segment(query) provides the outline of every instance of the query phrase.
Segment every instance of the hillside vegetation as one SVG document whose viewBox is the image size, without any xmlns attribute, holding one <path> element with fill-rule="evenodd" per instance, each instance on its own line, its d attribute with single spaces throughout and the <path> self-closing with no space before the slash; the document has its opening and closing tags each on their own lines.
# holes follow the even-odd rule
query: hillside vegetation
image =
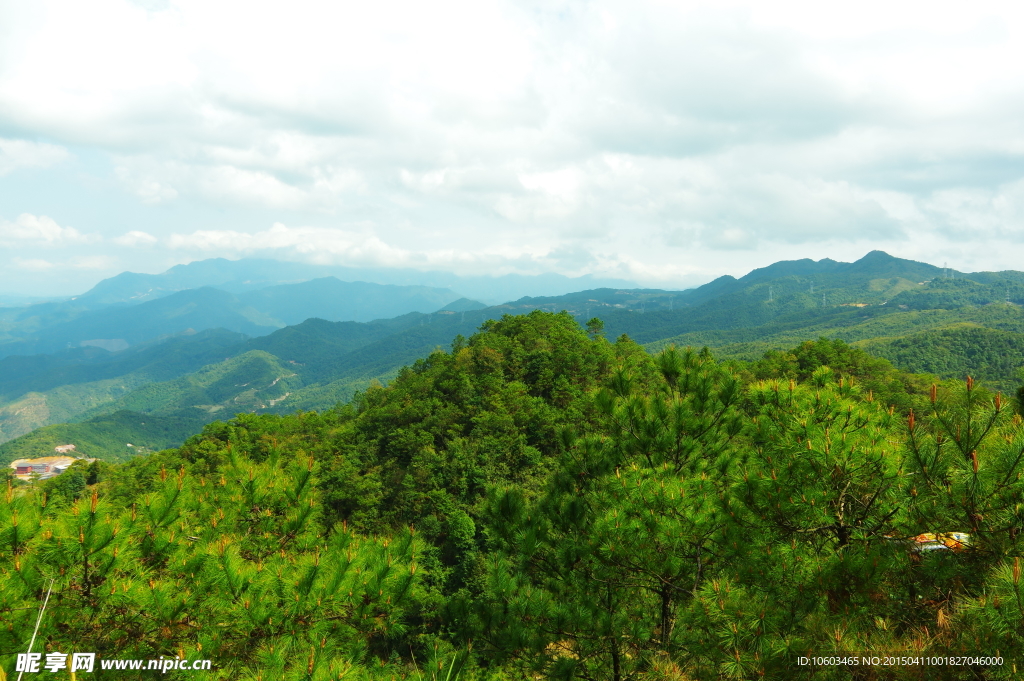
<svg viewBox="0 0 1024 681">
<path fill-rule="evenodd" d="M 472 301 L 455 301 L 431 314 L 412 313 L 365 323 L 312 318 L 248 340 L 225 331 L 210 330 L 117 352 L 85 347 L 50 356 L 12 357 L 1 360 L 0 370 L 0 440 L 14 438 L 42 426 L 89 419 L 122 410 L 166 418 L 183 425 L 172 445 L 184 442 L 195 419 L 223 419 L 236 412 L 275 413 L 332 408 L 375 382 L 391 382 L 401 367 L 416 362 L 458 335 L 469 336 L 488 320 L 535 310 L 566 311 L 581 325 L 599 316 L 610 338 L 626 334 L 653 353 L 670 346 L 708 347 L 723 359 L 757 362 L 767 353 L 791 351 L 809 338 L 841 339 L 887 359 L 904 372 L 935 375 L 944 380 L 970 376 L 1008 394 L 1016 391 L 1024 358 L 1024 274 L 1014 272 L 963 274 L 874 252 L 853 263 L 805 260 L 776 263 L 738 278 L 724 277 L 690 291 L 595 289 L 554 297 L 527 297 L 487 309 Z M 289 291 L 307 291 L 310 296 L 288 310 L 301 317 L 320 305 L 363 309 L 388 291 L 397 291 L 396 306 L 427 293 L 415 287 L 374 286 L 363 302 L 324 294 L 354 286 L 329 278 L 241 293 L 242 298 L 288 309 Z M 123 456 L 123 437 L 111 435 L 107 459 Z M 238 362 L 254 350 L 268 354 L 259 363 Z M 142 305 L 169 304 L 174 294 Z M 0 462 L 11 449 L 0 446 Z M 12 446 L 26 450 L 30 440 Z"/>
<path fill-rule="evenodd" d="M 594 681 L 793 678 L 800 655 L 998 656 L 1003 664 L 928 668 L 928 679 L 1015 678 L 1024 658 L 1019 556 L 1024 548 L 1024 423 L 1008 401 L 972 381 L 933 386 L 842 342 L 822 339 L 742 365 L 719 362 L 709 353 L 669 347 L 653 356 L 627 337 L 606 341 L 596 320 L 584 332 L 570 314 L 533 313 L 498 320 L 399 371 L 389 386 L 368 388 L 351 405 L 290 415 L 246 414 L 207 426 L 181 447 L 118 464 L 77 467 L 45 484 L 9 486 L 0 507 L 0 648 L 20 651 L 31 636 L 44 594 L 52 590 L 35 649 L 95 651 L 101 656 L 210 658 L 215 679 L 582 679 Z M 954 550 L 915 552 L 915 535 L 956 531 L 971 535 Z M 920 666 L 865 669 L 864 678 L 921 679 Z M 851 678 L 849 668 L 817 667 L 806 674 L 823 679 Z M 191 679 L 193 672 L 169 671 L 165 679 Z"/>
<path fill-rule="evenodd" d="M 46 425 L 76 420 L 98 406 L 106 413 L 116 410 L 114 402 L 137 388 L 190 373 L 233 354 L 245 339 L 245 335 L 222 330 L 210 330 L 140 346 L 116 353 L 93 347 L 75 349 L 51 355 L 13 356 L 0 359 L 0 443 Z"/>
<path fill-rule="evenodd" d="M 189 413 L 183 423 L 210 421 L 242 411 L 271 412 L 326 408 L 347 400 L 374 380 L 389 380 L 404 363 L 413 362 L 459 333 L 470 333 L 489 315 L 479 312 L 427 315 L 416 314 L 365 324 L 312 319 L 267 336 L 245 340 L 243 336 L 223 330 L 210 330 L 114 354 L 95 347 L 53 355 L 14 356 L 0 359 L 0 405 L 0 443 L 49 425 L 89 419 L 123 409 L 179 419 L 182 409 Z M 188 428 L 167 444 L 179 444 L 193 431 Z M 245 356 L 264 358 L 258 362 L 240 361 Z M 6 448 L 0 444 L 0 462 L 4 461 Z M 193 414 L 196 407 L 204 410 L 204 415 Z M 63 431 L 74 433 L 74 423 Z M 268 372 L 266 362 L 277 367 Z"/>
<path fill-rule="evenodd" d="M 1024 363 L 1024 334 L 967 323 L 961 323 L 926 332 L 916 333 L 890 340 L 884 339 L 862 341 L 859 345 L 872 354 L 888 359 L 895 365 L 944 376 L 973 376 L 983 379 L 989 386 L 1012 392 L 1020 383 L 1019 371 Z"/>
</svg>

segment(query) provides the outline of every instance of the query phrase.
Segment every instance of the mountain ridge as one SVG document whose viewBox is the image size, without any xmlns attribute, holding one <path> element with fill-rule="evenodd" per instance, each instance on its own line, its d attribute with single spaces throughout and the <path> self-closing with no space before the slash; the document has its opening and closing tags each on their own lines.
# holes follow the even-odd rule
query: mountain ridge
<svg viewBox="0 0 1024 681">
<path fill-rule="evenodd" d="M 559 296 L 525 297 L 501 305 L 482 307 L 480 303 L 455 301 L 431 313 L 412 312 L 387 319 L 336 322 L 313 318 L 219 349 L 229 356 L 201 369 L 211 376 L 220 370 L 239 386 L 246 384 L 246 366 L 230 363 L 245 353 L 260 351 L 282 371 L 294 373 L 283 394 L 255 401 L 240 397 L 242 389 L 208 417 L 223 417 L 229 404 L 260 412 L 320 409 L 347 400 L 374 380 L 387 381 L 403 366 L 409 366 L 440 347 L 449 347 L 458 336 L 469 336 L 489 320 L 536 310 L 565 311 L 581 325 L 599 316 L 610 339 L 625 334 L 653 351 L 670 344 L 707 345 L 723 357 L 749 361 L 772 349 L 783 349 L 820 336 L 855 342 L 897 362 L 900 368 L 910 371 L 966 371 L 1000 389 L 1012 390 L 1015 368 L 1024 365 L 1024 356 L 1001 358 L 996 355 L 1024 348 L 1024 273 L 1014 271 L 965 274 L 876 252 L 848 264 L 828 259 L 783 261 L 747 273 L 738 279 L 727 275 L 691 290 L 596 288 Z M 155 401 L 145 397 L 165 391 L 178 394 L 174 377 L 152 388 L 135 384 L 122 395 L 111 393 L 110 377 L 94 384 L 98 396 L 78 418 L 100 418 L 107 409 L 136 410 L 194 426 L 193 405 Z M 963 348 L 970 338 L 980 338 L 985 350 L 976 356 L 953 359 L 954 353 L 937 348 Z M 934 363 L 912 351 L 915 337 L 936 347 Z M 89 349 L 94 362 L 102 362 L 104 351 Z M 89 396 L 90 384 L 81 384 L 76 395 Z M 0 428 L 6 406 L 0 402 Z"/>
<path fill-rule="evenodd" d="M 174 266 L 162 273 L 154 274 L 124 272 L 99 282 L 88 291 L 69 299 L 88 305 L 139 302 L 186 289 L 210 286 L 238 294 L 274 285 L 299 283 L 313 279 L 333 276 L 343 281 L 402 286 L 424 286 L 432 288 L 449 288 L 463 295 L 472 292 L 475 296 L 489 299 L 491 305 L 532 293 L 536 295 L 545 289 L 558 290 L 560 294 L 577 290 L 584 284 L 636 287 L 635 282 L 589 275 L 570 277 L 555 273 L 545 273 L 534 275 L 509 274 L 497 276 L 462 276 L 440 271 L 426 271 L 398 268 L 366 268 L 309 264 L 265 259 L 249 258 L 235 260 L 212 258 Z"/>
</svg>

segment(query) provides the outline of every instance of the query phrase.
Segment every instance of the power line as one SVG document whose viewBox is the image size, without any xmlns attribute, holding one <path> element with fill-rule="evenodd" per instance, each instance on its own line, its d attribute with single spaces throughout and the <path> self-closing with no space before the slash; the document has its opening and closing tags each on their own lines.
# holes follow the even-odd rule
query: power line
<svg viewBox="0 0 1024 681">
<path fill-rule="evenodd" d="M 42 604 L 39 612 L 28 650 L 28 653 L 31 654 L 38 631 L 51 594 L 55 578 L 52 578 L 45 599 Z M 19 681 L 22 677 L 24 670 L 21 671 L 18 676 Z"/>
</svg>

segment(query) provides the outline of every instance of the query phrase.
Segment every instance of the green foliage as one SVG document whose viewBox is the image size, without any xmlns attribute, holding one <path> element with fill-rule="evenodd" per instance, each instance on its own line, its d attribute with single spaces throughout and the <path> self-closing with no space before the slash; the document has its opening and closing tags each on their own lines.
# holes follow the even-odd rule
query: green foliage
<svg viewBox="0 0 1024 681">
<path fill-rule="evenodd" d="M 981 380 L 990 387 L 1010 392 L 1016 387 L 1015 375 L 1024 363 L 1024 334 L 964 324 L 939 330 L 909 335 L 903 338 L 864 342 L 863 347 L 870 352 L 910 371 L 935 374 L 943 377 L 964 379 L 968 375 Z"/>
<path fill-rule="evenodd" d="M 79 499 L 88 486 L 88 480 L 92 471 L 87 471 L 91 464 L 84 461 L 77 461 L 63 473 L 40 484 L 40 487 L 51 505 L 66 506 Z"/>
<path fill-rule="evenodd" d="M 980 306 L 1002 301 L 1006 298 L 1019 301 L 1024 295 L 1024 288 L 1019 281 L 1011 279 L 998 279 L 982 282 L 961 278 L 936 278 L 919 287 L 902 292 L 891 300 L 892 304 L 904 306 L 913 309 L 954 309 L 972 306 Z"/>
<path fill-rule="evenodd" d="M 322 466 L 330 470 L 323 482 L 326 503 L 332 511 L 326 522 L 349 522 L 366 531 L 380 532 L 414 523 L 435 546 L 438 586 L 449 592 L 462 588 L 478 589 L 481 571 L 477 526 L 480 506 L 490 485 L 513 482 L 529 494 L 539 486 L 561 446 L 557 431 L 568 424 L 585 425 L 596 417 L 588 392 L 602 380 L 615 355 L 640 351 L 627 340 L 615 345 L 588 339 L 568 315 L 536 312 L 524 317 L 507 317 L 487 323 L 469 342 L 457 338 L 451 353 L 436 352 L 400 373 L 389 388 L 370 388 L 357 399 L 358 417 L 319 454 Z"/>
<path fill-rule="evenodd" d="M 729 443 L 739 432 L 739 381 L 710 360 L 671 348 L 646 366 L 617 368 L 596 400 L 603 415 L 601 433 L 579 438 L 564 430 L 565 451 L 544 496 L 531 503 L 517 488 L 508 488 L 492 499 L 487 525 L 508 558 L 494 563 L 489 579 L 492 589 L 478 605 L 478 625 L 499 658 L 516 661 L 527 669 L 540 669 L 553 678 L 629 678 L 652 665 L 659 655 L 687 658 L 686 630 L 675 626 L 680 609 L 692 602 L 694 589 L 716 570 L 728 531 L 728 506 L 721 503 L 722 479 L 729 474 Z M 654 374 L 652 394 L 644 392 L 641 376 L 646 371 Z"/>
<path fill-rule="evenodd" d="M 399 371 L 388 387 L 373 383 L 349 405 L 295 414 L 245 413 L 208 425 L 181 446 L 118 464 L 80 464 L 47 483 L 10 482 L 0 512 L 0 650 L 24 649 L 45 591 L 54 589 L 36 649 L 85 650 L 124 657 L 210 657 L 223 679 L 563 679 L 623 681 L 791 678 L 800 655 L 1003 655 L 1003 668 L 929 668 L 927 678 L 1015 678 L 1024 656 L 1020 563 L 1024 526 L 1024 421 L 1009 402 L 971 381 L 933 385 L 838 339 L 818 338 L 747 364 L 717 361 L 708 350 L 666 348 L 654 357 L 624 335 L 613 344 L 580 328 L 570 313 L 536 312 L 489 321 L 478 332 Z M 865 678 L 920 679 L 920 666 L 861 669 Z M 970 535 L 951 549 L 927 550 L 924 533 Z M 808 678 L 850 679 L 850 669 L 817 667 Z"/>
<path fill-rule="evenodd" d="M 837 374 L 860 385 L 859 396 L 893 406 L 904 413 L 921 404 L 922 395 L 932 383 L 937 381 L 936 377 L 928 375 L 916 375 L 898 370 L 885 359 L 873 356 L 858 347 L 853 347 L 838 339 L 820 338 L 816 341 L 807 341 L 788 351 L 769 351 L 759 360 L 743 368 L 742 372 L 749 380 L 782 379 L 795 379 L 802 382 L 808 381 L 823 367 L 827 367 Z"/>
<path fill-rule="evenodd" d="M 86 650 L 105 656 L 157 658 L 162 655 L 214 659 L 220 678 L 327 679 L 352 668 L 387 662 L 416 644 L 408 626 L 423 597 L 417 559 L 422 544 L 411 531 L 396 531 L 382 538 L 364 537 L 340 527 L 327 536 L 317 530 L 318 505 L 313 483 L 315 464 L 311 457 L 272 456 L 260 463 L 226 449 L 225 462 L 213 476 L 163 468 L 150 480 L 150 489 L 130 500 L 101 497 L 99 488 L 59 509 L 42 490 L 18 493 L 10 488 L 0 506 L 0 571 L 3 575 L 2 611 L 9 626 L 0 630 L 0 646 L 5 650 L 23 649 L 22 633 L 33 628 L 40 593 L 54 589 L 40 635 L 50 650 Z"/>
<path fill-rule="evenodd" d="M 43 427 L 23 436 L 0 445 L 0 463 L 6 464 L 18 458 L 35 458 L 53 455 L 55 446 L 71 443 L 76 445 L 76 456 L 97 457 L 109 461 L 123 461 L 148 451 L 154 451 L 177 445 L 203 425 L 205 420 L 195 413 L 181 412 L 168 416 L 150 415 L 127 411 L 119 411 L 108 415 L 95 417 L 82 423 L 57 424 Z"/>
<path fill-rule="evenodd" d="M 979 388 L 969 379 L 948 391 L 933 392 L 931 408 L 920 419 L 909 417 L 905 431 L 906 465 L 913 487 L 907 515 L 910 527 L 931 531 L 956 530 L 971 533 L 971 545 L 960 560 L 942 560 L 945 556 L 924 556 L 908 583 L 917 611 L 939 611 L 939 620 L 950 618 L 936 643 L 939 650 L 996 649 L 1011 659 L 1020 660 L 1024 649 L 1018 630 L 1006 628 L 1023 624 L 1019 589 L 1020 559 L 1024 544 L 1020 535 L 1024 520 L 1024 428 L 1020 416 L 1012 413 L 1003 399 Z M 1014 678 L 1006 668 L 992 678 Z"/>
<path fill-rule="evenodd" d="M 257 350 L 252 350 L 226 361 L 209 365 L 195 372 L 171 381 L 147 385 L 104 407 L 144 412 L 169 413 L 177 410 L 204 409 L 213 414 L 226 408 L 229 414 L 253 408 L 265 408 L 268 403 L 285 395 L 296 383 L 291 380 L 296 374 L 284 366 L 273 355 Z"/>
</svg>

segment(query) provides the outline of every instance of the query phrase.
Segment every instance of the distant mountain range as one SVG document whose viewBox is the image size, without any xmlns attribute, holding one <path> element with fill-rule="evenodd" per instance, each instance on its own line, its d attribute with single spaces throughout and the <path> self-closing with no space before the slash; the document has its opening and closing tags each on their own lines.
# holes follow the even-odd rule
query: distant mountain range
<svg viewBox="0 0 1024 681">
<path fill-rule="evenodd" d="M 313 317 L 336 321 L 369 321 L 394 317 L 411 312 L 431 313 L 466 297 L 463 292 L 471 291 L 475 299 L 463 304 L 475 309 L 525 295 L 556 294 L 597 286 L 634 287 L 630 282 L 583 277 L 574 279 L 558 275 L 484 277 L 466 278 L 446 273 L 344 268 L 254 259 L 241 260 L 212 259 L 176 266 L 161 274 L 123 273 L 102 281 L 82 295 L 63 300 L 0 308 L 0 356 L 51 353 L 74 347 L 93 346 L 116 351 L 152 339 L 219 327 L 257 337 Z"/>
<path fill-rule="evenodd" d="M 332 277 L 232 292 L 208 287 L 180 291 L 132 305 L 120 300 L 64 320 L 56 308 L 37 316 L 35 336 L 6 341 L 8 356 L 0 360 L 0 442 L 0 461 L 40 453 L 63 439 L 85 443 L 90 455 L 121 458 L 140 446 L 154 448 L 173 446 L 204 423 L 240 412 L 280 412 L 319 409 L 343 402 L 375 380 L 387 381 L 402 367 L 450 345 L 457 335 L 469 336 L 487 319 L 539 310 L 568 312 L 582 324 L 594 316 L 602 319 L 609 340 L 625 334 L 654 351 L 670 343 L 711 347 L 718 356 L 746 360 L 820 336 L 845 339 L 895 363 L 902 369 L 949 378 L 970 373 L 994 388 L 1013 391 L 1024 356 L 1024 272 L 964 274 L 874 251 L 853 263 L 804 260 L 779 262 L 737 278 L 727 276 L 687 291 L 607 287 L 550 296 L 532 296 L 490 307 L 447 289 L 341 281 Z M 8 353 L 19 341 L 25 347 L 67 348 L 50 354 L 17 357 Z M 82 346 L 82 340 L 124 340 L 128 347 Z M 205 261 L 214 272 L 228 261 Z"/>
<path fill-rule="evenodd" d="M 133 304 L 122 302 L 93 307 L 96 299 L 84 295 L 85 302 L 46 303 L 17 309 L 0 310 L 0 318 L 5 322 L 0 342 L 0 356 L 48 353 L 75 347 L 94 346 L 116 351 L 154 339 L 215 328 L 222 328 L 252 336 L 266 335 L 279 328 L 314 317 L 337 321 L 345 320 L 364 321 L 392 317 L 414 311 L 431 312 L 463 298 L 450 290 L 416 286 L 401 286 L 339 281 L 334 276 L 293 284 L 276 285 L 236 295 L 224 290 L 211 287 L 184 290 Z"/>
<path fill-rule="evenodd" d="M 388 285 L 450 289 L 490 304 L 496 304 L 527 295 L 558 295 L 587 288 L 607 287 L 632 288 L 636 283 L 623 280 L 586 276 L 573 278 L 558 274 L 486 276 L 467 277 L 441 272 L 394 268 L 358 268 L 314 265 L 263 259 L 230 260 L 215 258 L 175 266 L 160 274 L 122 273 L 101 282 L 84 294 L 73 297 L 71 301 L 91 309 L 119 303 L 136 304 L 188 289 L 211 287 L 238 294 L 283 284 L 291 284 L 330 277 L 349 282 L 361 282 Z"/>
</svg>

